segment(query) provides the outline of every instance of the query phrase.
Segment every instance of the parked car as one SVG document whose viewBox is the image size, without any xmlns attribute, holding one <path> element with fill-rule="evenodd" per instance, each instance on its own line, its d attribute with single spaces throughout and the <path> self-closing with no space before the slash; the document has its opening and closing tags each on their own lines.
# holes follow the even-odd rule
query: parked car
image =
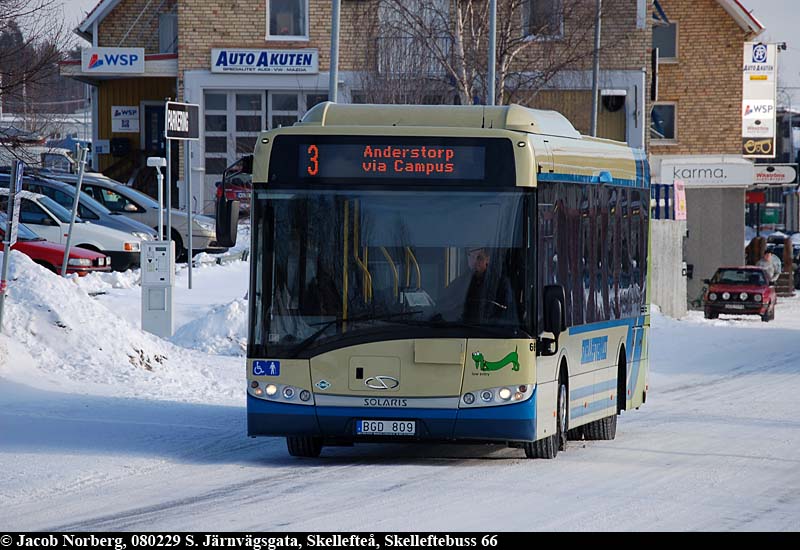
<svg viewBox="0 0 800 550">
<path fill-rule="evenodd" d="M 111 257 L 113 270 L 122 270 L 138 267 L 140 262 L 141 239 L 128 233 L 86 222 L 77 216 L 74 224 L 71 244 L 77 247 L 98 251 Z M 49 197 L 23 190 L 18 193 L 21 198 L 20 213 L 20 221 L 28 226 L 39 236 L 55 243 L 66 244 L 71 217 L 71 213 Z M 0 188 L 0 209 L 7 211 L 9 190 Z"/>
<path fill-rule="evenodd" d="M 223 179 L 216 183 L 216 195 L 217 201 L 224 194 L 227 200 L 232 201 L 234 200 L 239 201 L 239 211 L 241 215 L 248 215 L 250 210 L 251 197 L 252 193 L 252 175 L 253 155 L 246 155 L 227 167 L 223 173 Z"/>
<path fill-rule="evenodd" d="M 17 241 L 11 248 L 27 255 L 36 263 L 56 273 L 60 273 L 66 245 L 56 244 L 43 239 L 24 224 L 20 223 L 17 232 Z M 95 272 L 107 272 L 111 270 L 111 259 L 102 253 L 82 248 L 71 247 L 68 259 L 66 274 L 76 274 L 80 276 Z M 5 213 L 0 213 L 0 251 L 5 250 L 2 242 L 5 238 L 5 232 L 7 217 Z"/>
<path fill-rule="evenodd" d="M 78 207 L 77 215 L 85 221 L 129 233 L 143 240 L 153 240 L 157 239 L 157 234 L 152 228 L 118 213 L 114 213 L 82 191 Z M 73 206 L 76 188 L 68 184 L 38 176 L 24 176 L 23 181 L 23 189 L 48 196 L 52 199 L 71 212 Z M 0 174 L 0 187 L 8 188 L 10 177 L 6 174 Z"/>
<path fill-rule="evenodd" d="M 84 176 L 82 187 L 84 191 L 111 211 L 117 212 L 157 230 L 158 226 L 159 206 L 157 201 L 151 197 L 98 173 L 91 173 Z M 218 246 L 216 239 L 215 219 L 202 215 L 194 215 L 192 222 L 192 241 L 193 253 L 203 252 L 214 253 L 226 252 L 227 248 Z M 185 261 L 187 257 L 188 235 L 188 214 L 172 208 L 172 238 L 175 242 L 176 256 L 179 261 Z M 52 172 L 42 172 L 43 176 L 74 185 L 77 183 L 77 175 Z M 165 211 L 164 227 L 166 230 L 166 213 Z"/>
<path fill-rule="evenodd" d="M 36 144 L 21 144 L 17 146 L 7 147 L 0 147 L 0 167 L 9 167 L 14 160 L 22 160 L 26 166 L 26 170 L 32 168 L 40 168 L 70 172 L 76 170 L 77 164 L 71 151 L 64 148 L 47 146 Z"/>
<path fill-rule="evenodd" d="M 774 285 L 770 284 L 763 269 L 755 266 L 745 266 L 741 267 L 720 267 L 711 279 L 703 280 L 708 286 L 703 298 L 704 313 L 706 319 L 715 319 L 721 314 L 740 314 L 760 315 L 764 323 L 774 319 L 774 315 L 777 298 Z"/>
</svg>

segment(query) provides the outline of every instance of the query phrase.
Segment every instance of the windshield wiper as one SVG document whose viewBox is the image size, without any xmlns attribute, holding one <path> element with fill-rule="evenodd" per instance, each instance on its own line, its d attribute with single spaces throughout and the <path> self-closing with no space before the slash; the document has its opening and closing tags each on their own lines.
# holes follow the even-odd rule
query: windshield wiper
<svg viewBox="0 0 800 550">
<path fill-rule="evenodd" d="M 402 312 L 398 312 L 382 315 L 377 315 L 371 314 L 343 319 L 345 318 L 338 318 L 321 323 L 315 324 L 310 326 L 322 325 L 319 329 L 298 344 L 294 351 L 293 357 L 296 357 L 309 346 L 330 327 L 334 325 L 339 326 L 347 322 L 378 321 L 388 321 L 398 317 L 420 313 L 422 310 L 410 310 Z"/>
</svg>

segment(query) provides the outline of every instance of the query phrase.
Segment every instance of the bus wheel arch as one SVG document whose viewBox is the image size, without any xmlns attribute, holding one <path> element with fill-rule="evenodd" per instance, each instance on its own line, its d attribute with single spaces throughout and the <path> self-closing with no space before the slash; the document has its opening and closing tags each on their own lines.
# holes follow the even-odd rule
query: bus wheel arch
<svg viewBox="0 0 800 550">
<path fill-rule="evenodd" d="M 618 414 L 627 409 L 627 357 L 624 345 L 622 345 L 619 352 L 617 366 L 617 414 Z"/>
</svg>

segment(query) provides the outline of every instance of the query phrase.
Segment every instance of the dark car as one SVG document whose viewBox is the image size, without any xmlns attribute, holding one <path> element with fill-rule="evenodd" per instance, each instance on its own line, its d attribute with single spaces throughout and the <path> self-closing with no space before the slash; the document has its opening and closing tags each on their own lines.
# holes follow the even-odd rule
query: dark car
<svg viewBox="0 0 800 550">
<path fill-rule="evenodd" d="M 56 273 L 60 273 L 65 250 L 65 245 L 50 242 L 41 238 L 25 225 L 20 223 L 17 232 L 17 241 L 11 248 L 27 255 L 36 263 Z M 111 259 L 104 254 L 91 250 L 71 246 L 66 273 L 70 274 L 77 274 L 81 276 L 94 272 L 106 272 L 111 271 Z M 4 251 L 3 239 L 4 241 L 7 217 L 5 213 L 0 212 L 0 251 Z"/>
<path fill-rule="evenodd" d="M 149 227 L 139 222 L 130 219 L 118 213 L 114 213 L 87 194 L 82 192 L 78 207 L 77 215 L 85 221 L 129 233 L 143 240 L 157 240 L 157 233 Z M 74 203 L 75 187 L 62 182 L 38 176 L 30 176 L 26 175 L 23 180 L 23 189 L 47 196 L 71 212 Z M 0 173 L 0 187 L 8 188 L 9 183 L 9 176 Z"/>
<path fill-rule="evenodd" d="M 715 319 L 721 314 L 733 314 L 740 315 L 744 314 L 761 316 L 763 322 L 767 322 L 773 319 L 777 297 L 774 287 L 769 281 L 763 269 L 755 266 L 744 266 L 740 267 L 720 267 L 712 278 L 704 281 L 708 286 L 703 298 L 704 313 L 706 319 Z"/>
</svg>

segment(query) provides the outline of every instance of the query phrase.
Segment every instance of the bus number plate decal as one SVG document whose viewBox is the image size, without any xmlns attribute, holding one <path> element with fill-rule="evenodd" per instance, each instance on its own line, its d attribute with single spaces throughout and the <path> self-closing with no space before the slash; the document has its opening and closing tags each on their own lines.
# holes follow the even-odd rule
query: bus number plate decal
<svg viewBox="0 0 800 550">
<path fill-rule="evenodd" d="M 356 435 L 381 435 L 404 436 L 413 436 L 416 432 L 416 421 L 386 420 L 356 420 Z"/>
</svg>

